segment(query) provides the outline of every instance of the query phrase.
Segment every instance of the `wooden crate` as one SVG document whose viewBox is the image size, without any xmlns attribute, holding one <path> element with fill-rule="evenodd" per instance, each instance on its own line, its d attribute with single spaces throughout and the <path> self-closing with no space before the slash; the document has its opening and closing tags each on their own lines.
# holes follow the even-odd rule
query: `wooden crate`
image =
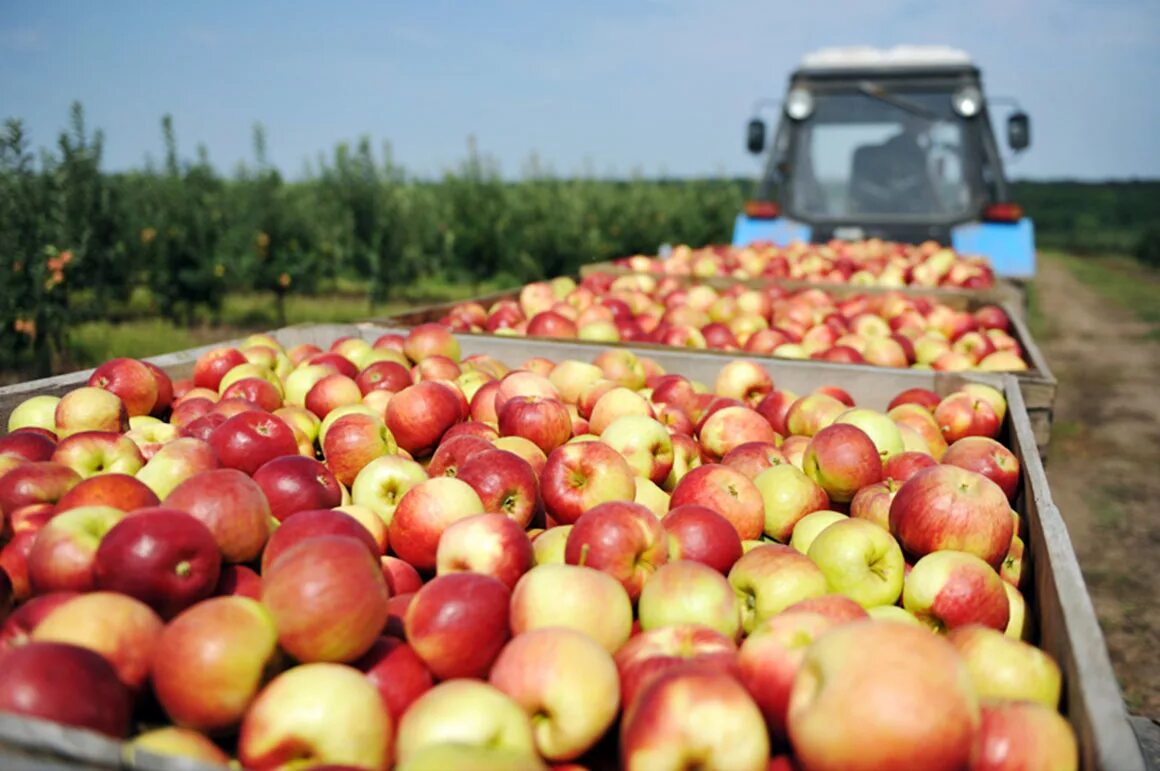
<svg viewBox="0 0 1160 771">
<path fill-rule="evenodd" d="M 629 347 L 657 361 L 664 369 L 712 384 L 721 366 L 733 359 L 748 358 L 764 366 L 778 385 L 804 393 L 824 384 L 840 384 L 862 405 L 882 410 L 893 396 L 906 388 L 923 387 L 945 394 L 968 382 L 985 382 L 1004 390 L 1009 406 L 1002 439 L 1019 457 L 1022 467 L 1022 488 L 1015 506 L 1027 522 L 1027 558 L 1032 578 L 1027 590 L 1028 605 L 1038 632 L 1038 643 L 1058 661 L 1064 674 L 1063 710 L 1079 738 L 1082 768 L 1110 771 L 1143 771 L 1147 766 L 1134 730 L 1143 724 L 1129 720 L 1094 610 L 1062 517 L 1052 501 L 1020 383 L 1013 376 L 984 373 L 946 373 L 776 359 L 717 352 L 690 352 L 663 346 Z M 20 764 L 22 758 L 69 758 L 73 768 L 112 768 L 110 742 L 91 733 L 0 715 L 0 768 L 54 767 Z M 547 341 L 480 335 L 457 335 L 464 355 L 488 354 L 514 367 L 533 356 L 591 360 L 602 346 L 570 341 Z M 405 329 L 368 325 L 304 325 L 279 329 L 272 334 L 285 346 L 311 342 L 324 348 L 340 336 L 357 336 L 369 341 L 387 333 L 405 333 Z M 59 394 L 84 383 L 90 372 L 78 372 L 0 389 L 0 422 L 21 400 L 37 394 Z M 198 356 L 219 343 L 150 359 L 174 377 L 188 377 Z M 122 766 L 136 768 L 153 767 L 169 771 L 194 767 L 177 761 L 146 758 Z"/>
</svg>

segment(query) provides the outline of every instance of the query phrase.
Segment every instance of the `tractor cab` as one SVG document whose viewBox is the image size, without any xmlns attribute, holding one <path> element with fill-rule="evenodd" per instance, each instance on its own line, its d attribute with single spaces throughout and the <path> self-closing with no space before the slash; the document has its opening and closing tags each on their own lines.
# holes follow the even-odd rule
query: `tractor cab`
<svg viewBox="0 0 1160 771">
<path fill-rule="evenodd" d="M 997 275 L 1017 279 L 1031 278 L 1035 273 L 1034 227 L 1011 198 L 979 71 L 964 52 L 942 47 L 901 47 L 892 49 L 826 49 L 806 56 L 789 80 L 756 194 L 736 220 L 733 243 L 740 247 L 760 240 L 782 245 L 795 241 L 818 242 L 874 238 L 911 243 L 931 240 L 989 258 Z M 1015 106 L 1007 118 L 1007 145 L 1017 153 L 1029 145 L 1029 118 Z M 766 152 L 768 132 L 764 121 L 756 117 L 748 124 L 748 149 L 755 154 Z"/>
</svg>

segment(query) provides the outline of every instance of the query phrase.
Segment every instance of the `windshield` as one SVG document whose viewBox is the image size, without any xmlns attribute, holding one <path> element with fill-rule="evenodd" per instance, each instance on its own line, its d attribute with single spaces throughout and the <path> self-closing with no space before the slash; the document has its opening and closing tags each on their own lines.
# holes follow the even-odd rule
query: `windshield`
<svg viewBox="0 0 1160 771">
<path fill-rule="evenodd" d="M 865 218 L 948 219 L 968 215 L 982 183 L 978 164 L 970 162 L 978 152 L 964 121 L 953 112 L 950 93 L 904 91 L 893 97 L 888 93 L 876 96 L 863 92 L 814 92 L 814 111 L 808 119 L 790 126 L 795 132 L 790 145 L 790 184 L 787 207 L 801 218 L 843 220 Z"/>
</svg>

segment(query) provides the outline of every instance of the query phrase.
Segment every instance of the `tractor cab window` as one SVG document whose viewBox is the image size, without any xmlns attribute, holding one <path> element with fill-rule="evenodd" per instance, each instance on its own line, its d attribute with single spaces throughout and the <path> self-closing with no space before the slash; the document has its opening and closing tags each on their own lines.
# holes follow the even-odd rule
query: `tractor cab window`
<svg viewBox="0 0 1160 771">
<path fill-rule="evenodd" d="M 812 115 L 796 124 L 791 149 L 792 183 L 787 203 L 792 212 L 809 219 L 909 218 L 952 219 L 967 214 L 982 183 L 978 164 L 969 163 L 970 155 L 976 151 L 965 122 L 952 111 L 950 93 L 873 94 L 860 92 L 817 93 Z"/>
</svg>

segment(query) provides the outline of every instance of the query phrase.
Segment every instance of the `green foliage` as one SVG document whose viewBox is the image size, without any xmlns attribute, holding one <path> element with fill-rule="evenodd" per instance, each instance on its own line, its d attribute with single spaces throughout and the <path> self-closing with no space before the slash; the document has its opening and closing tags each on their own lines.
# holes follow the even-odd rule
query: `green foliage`
<svg viewBox="0 0 1160 771">
<path fill-rule="evenodd" d="M 1020 182 L 1013 185 L 1013 196 L 1035 222 L 1038 242 L 1041 246 L 1089 254 L 1109 253 L 1130 254 L 1137 251 L 1147 230 L 1160 230 L 1160 181 L 1142 181 L 1078 182 L 1064 181 Z"/>
</svg>

